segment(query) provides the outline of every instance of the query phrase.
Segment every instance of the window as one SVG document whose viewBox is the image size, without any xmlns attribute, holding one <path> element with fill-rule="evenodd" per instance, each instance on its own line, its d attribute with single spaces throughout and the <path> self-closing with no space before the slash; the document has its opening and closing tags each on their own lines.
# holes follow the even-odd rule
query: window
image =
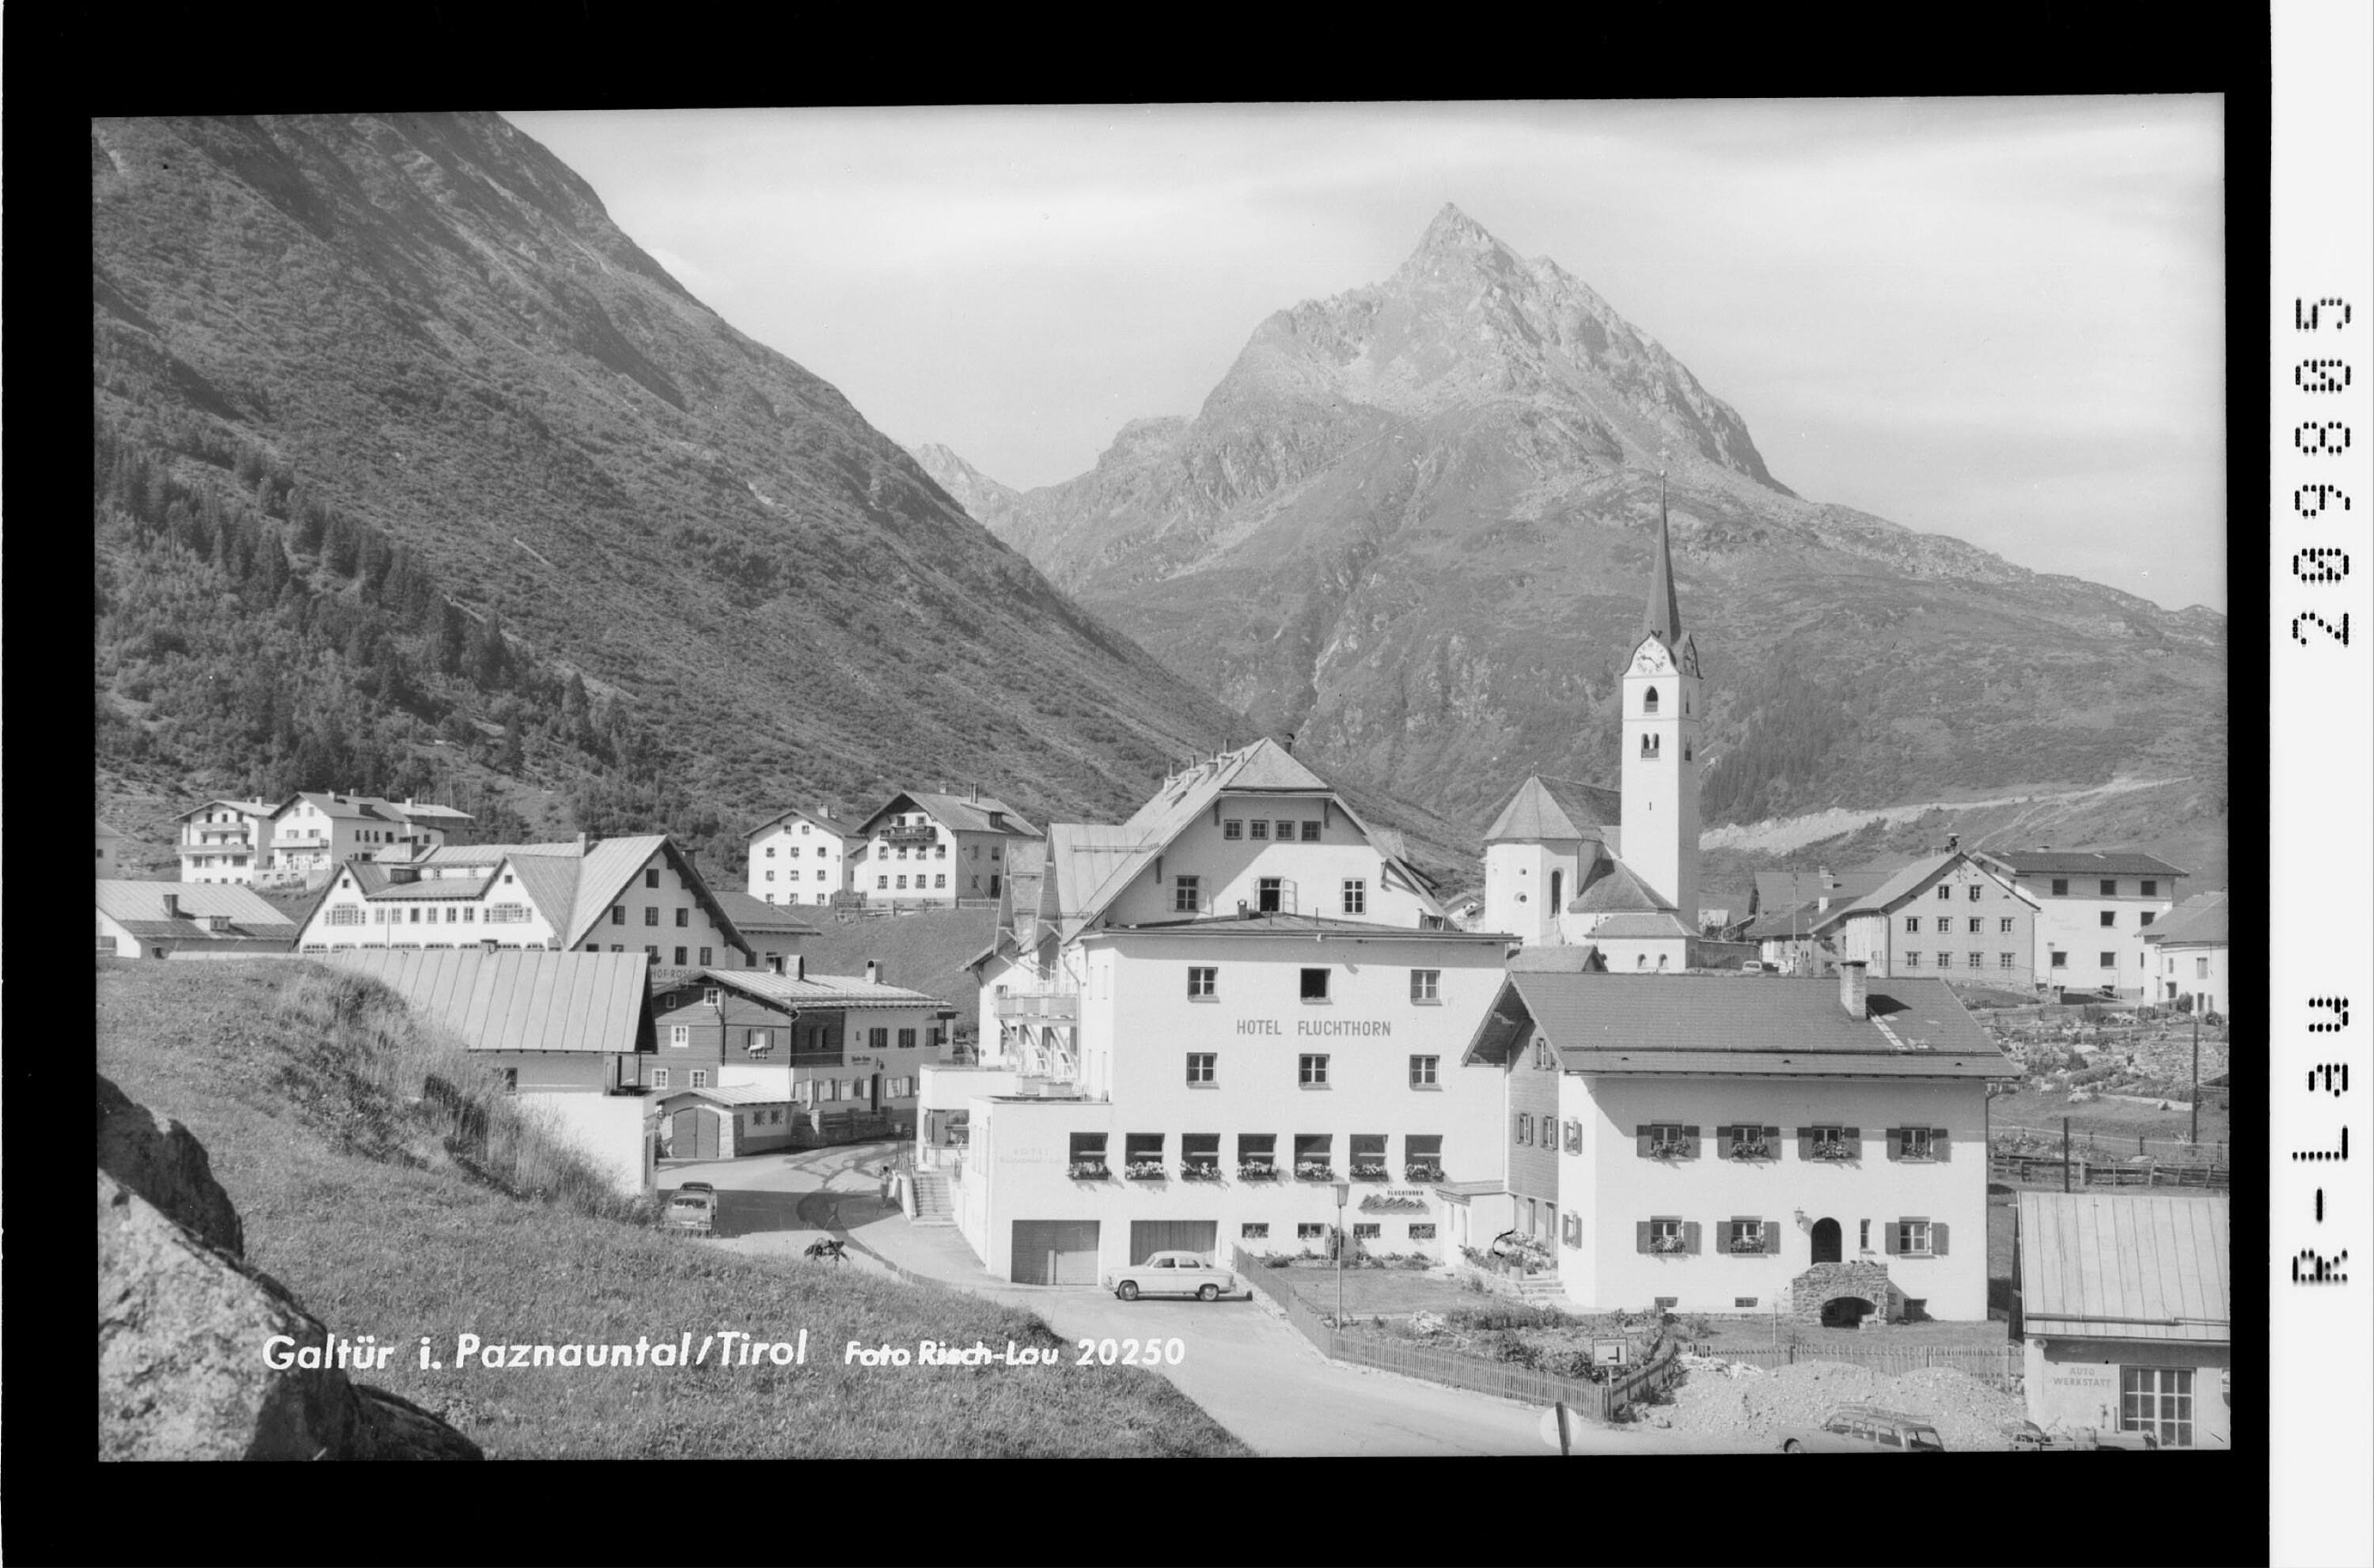
<svg viewBox="0 0 2374 1568">
<path fill-rule="evenodd" d="M 1983 929 L 1983 920 L 1980 918 L 1969 918 L 1967 930 L 1969 934 L 1980 934 Z"/>
<path fill-rule="evenodd" d="M 1725 1233 L 1723 1244 L 1727 1251 L 1735 1254 L 1763 1254 L 1767 1249 L 1767 1228 L 1764 1221 L 1757 1219 L 1733 1219 L 1720 1228 Z"/>
<path fill-rule="evenodd" d="M 870 1050 L 885 1050 L 888 1049 L 889 1033 L 887 1026 L 869 1027 L 867 1034 L 867 1046 Z"/>
<path fill-rule="evenodd" d="M 2116 920 L 2116 912 L 2111 910 L 2103 910 L 2098 913 L 2098 923 L 2103 928 L 2111 928 L 2115 926 Z"/>
<path fill-rule="evenodd" d="M 661 1090 L 668 1089 L 671 1084 L 671 1070 L 664 1067 L 652 1068 L 651 1076 L 652 1087 Z"/>
<path fill-rule="evenodd" d="M 1953 967 L 1953 955 L 1950 951 L 1940 950 L 1936 955 L 1936 966 L 1941 969 Z"/>
<path fill-rule="evenodd" d="M 2105 951 L 2098 954 L 2099 966 L 2106 969 L 2115 968 L 2117 962 L 2115 952 Z"/>
<path fill-rule="evenodd" d="M 1860 1248 L 1866 1253 L 1870 1250 L 1871 1239 L 1870 1235 L 1871 1223 L 1867 1218 L 1860 1222 Z"/>
<path fill-rule="evenodd" d="M 1906 917 L 1904 924 L 1906 931 L 1918 934 L 1920 929 L 1920 918 L 1916 916 Z"/>
<path fill-rule="evenodd" d="M 2157 896 L 2157 879 L 2145 879 L 2140 882 L 2140 895 L 2146 897 Z"/>
<path fill-rule="evenodd" d="M 1680 1255 L 1688 1251 L 1688 1223 L 1677 1218 L 1660 1218 L 1639 1223 L 1639 1246 L 1642 1251 L 1654 1254 Z"/>
<path fill-rule="evenodd" d="M 776 848 L 770 845 L 765 850 L 765 854 L 766 858 L 774 858 L 777 852 Z M 796 853 L 796 848 L 792 852 Z"/>
<path fill-rule="evenodd" d="M 1982 895 L 1982 884 L 1976 883 L 1969 883 L 1968 894 L 1969 901 L 1976 902 L 1980 900 Z"/>
<path fill-rule="evenodd" d="M 2067 954 L 2058 951 L 2051 951 L 2049 954 L 2049 967 L 2055 969 L 2061 969 L 2067 967 Z"/>
<path fill-rule="evenodd" d="M 2068 879 L 2063 878 L 2056 878 L 2051 880 L 2051 890 L 2053 896 L 2063 896 L 2067 895 L 2069 888 Z"/>
<path fill-rule="evenodd" d="M 677 1024 L 670 1027 L 670 1046 L 674 1048 L 687 1048 L 690 1043 L 690 1029 L 688 1025 Z"/>
<path fill-rule="evenodd" d="M 683 946 L 678 946 L 674 949 L 673 964 L 680 967 L 687 965 L 688 949 Z"/>
<path fill-rule="evenodd" d="M 1161 1133 L 1125 1133 L 1124 1147 L 1125 1174 L 1134 1179 L 1157 1179 L 1167 1175 L 1164 1164 L 1164 1137 Z"/>
<path fill-rule="evenodd" d="M 1242 830 L 1243 825 L 1240 820 L 1229 819 L 1222 823 L 1224 840 L 1240 840 L 1243 836 Z"/>
<path fill-rule="evenodd" d="M 1299 1058 L 1299 1084 L 1304 1088 L 1327 1086 L 1328 1056 L 1324 1054 L 1304 1054 Z"/>
<path fill-rule="evenodd" d="M 644 954 L 655 963 L 659 960 L 659 950 L 656 945 L 645 944 L 643 948 Z"/>
<path fill-rule="evenodd" d="M 1261 913 L 1271 913 L 1279 912 L 1281 908 L 1283 882 L 1281 878 L 1270 877 L 1259 879 L 1258 887 L 1258 907 Z"/>
<path fill-rule="evenodd" d="M 1436 1003 L 1440 1001 L 1439 989 L 1440 971 L 1436 969 L 1415 969 L 1410 972 L 1410 999 L 1415 1003 Z"/>
<path fill-rule="evenodd" d="M 1932 1160 L 1936 1157 L 1935 1130 L 1922 1126 L 1893 1129 L 1889 1137 L 1897 1157 L 1907 1160 Z"/>
<path fill-rule="evenodd" d="M 2209 958 L 2205 955 L 2196 957 L 2195 978 L 2205 979 L 2209 977 Z"/>
<path fill-rule="evenodd" d="M 1352 1226 L 1354 1240 L 1372 1240 L 1381 1238 L 1381 1223 L 1355 1223 Z"/>
<path fill-rule="evenodd" d="M 2139 926 L 2147 927 L 2155 923 L 2157 912 L 2149 910 L 2139 911 Z"/>
<path fill-rule="evenodd" d="M 1430 1055 L 1416 1055 L 1409 1058 L 1409 1086 L 1416 1089 L 1438 1087 L 1440 1056 Z"/>
<path fill-rule="evenodd" d="M 1936 890 L 1938 898 L 1942 901 L 1950 900 L 1952 894 L 1950 884 L 1941 883 Z"/>
<path fill-rule="evenodd" d="M 934 846 L 934 859 L 938 860 L 943 860 L 946 858 L 947 847 L 944 843 Z"/>
<path fill-rule="evenodd" d="M 1200 910 L 1200 877 L 1193 875 L 1179 875 L 1174 881 L 1174 912 L 1194 913 Z"/>
<path fill-rule="evenodd" d="M 1305 820 L 1300 825 L 1300 842 L 1316 842 L 1320 840 L 1322 833 L 1322 824 L 1315 820 Z"/>
<path fill-rule="evenodd" d="M 1441 1181 L 1441 1134 L 1409 1134 L 1404 1137 L 1404 1179 L 1415 1182 Z"/>
<path fill-rule="evenodd" d="M 713 1009 L 722 1005 L 722 989 L 714 986 L 703 988 L 703 1004 Z"/>
<path fill-rule="evenodd" d="M 705 967 L 710 965 L 712 961 L 712 949 L 709 947 L 702 947 L 698 950 L 698 961 L 700 965 Z"/>
<path fill-rule="evenodd" d="M 1860 1154 L 1860 1129 L 1834 1125 L 1824 1125 L 1798 1129 L 1800 1159 L 1838 1162 L 1857 1159 Z"/>
<path fill-rule="evenodd" d="M 655 868 L 646 868 L 644 874 L 644 884 L 646 888 L 656 889 L 660 887 L 660 871 Z"/>
<path fill-rule="evenodd" d="M 1329 983 L 1330 970 L 1323 967 L 1305 967 L 1300 970 L 1299 996 L 1303 1001 L 1323 1001 L 1329 1000 Z"/>
<path fill-rule="evenodd" d="M 746 1050 L 752 1054 L 764 1054 L 771 1049 L 771 1031 L 764 1028 L 750 1028 L 746 1031 Z"/>
<path fill-rule="evenodd" d="M 1436 1223 L 1412 1223 L 1408 1228 L 1409 1238 L 1415 1241 L 1430 1241 L 1436 1238 L 1437 1233 Z"/>
<path fill-rule="evenodd" d="M 1187 995 L 1192 1000 L 1213 1000 L 1216 994 L 1216 966 L 1190 966 L 1187 972 Z"/>
<path fill-rule="evenodd" d="M 1270 823 L 1265 819 L 1252 819 L 1251 824 L 1251 838 L 1257 840 L 1268 840 Z"/>
<path fill-rule="evenodd" d="M 2117 879 L 2113 878 L 2101 879 L 2099 885 L 2099 892 L 2101 896 L 2116 896 L 2118 888 Z"/>
<path fill-rule="evenodd" d="M 1905 960 L 1908 968 L 1916 968 L 1921 965 L 1922 958 L 1922 953 L 1918 949 L 1906 952 Z"/>
<path fill-rule="evenodd" d="M 1998 968 L 2005 970 L 2016 968 L 2015 954 L 2010 952 L 2001 952 L 1998 955 Z"/>
<path fill-rule="evenodd" d="M 1275 1134 L 1240 1134 L 1237 1141 L 1240 1176 L 1274 1175 L 1275 1167 Z"/>
<path fill-rule="evenodd" d="M 1982 952 L 1971 951 L 1966 953 L 1965 956 L 1968 967 L 1973 970 L 1978 970 L 1983 967 L 1984 955 Z"/>
<path fill-rule="evenodd" d="M 1333 1134 L 1299 1134 L 1294 1137 L 1295 1168 L 1297 1176 L 1315 1179 L 1333 1179 Z"/>
<path fill-rule="evenodd" d="M 1892 1253 L 1903 1256 L 1933 1256 L 1934 1245 L 1943 1227 L 1933 1225 L 1925 1219 L 1902 1219 L 1895 1222 L 1891 1227 Z"/>
<path fill-rule="evenodd" d="M 905 890 L 908 885 L 908 880 L 906 875 L 902 873 L 898 875 L 896 879 L 896 886 L 898 890 Z"/>
<path fill-rule="evenodd" d="M 696 1089 L 708 1088 L 708 1071 L 700 1069 L 695 1069 L 689 1071 L 689 1086 Z"/>
<path fill-rule="evenodd" d="M 1661 1158 L 1684 1157 L 1690 1153 L 1698 1135 L 1697 1128 L 1675 1124 L 1644 1124 L 1636 1129 L 1637 1153 L 1643 1157 Z"/>
<path fill-rule="evenodd" d="M 1324 1240 L 1327 1227 L 1322 1223 L 1299 1223 L 1297 1226 L 1297 1241 L 1310 1242 Z"/>
<path fill-rule="evenodd" d="M 2012 934 L 2015 929 L 2014 919 L 2007 917 L 1999 919 L 1999 930 L 2001 934 Z"/>
<path fill-rule="evenodd" d="M 1342 883 L 1343 910 L 1346 915 L 1357 915 L 1365 913 L 1365 879 L 1346 879 Z"/>
<path fill-rule="evenodd" d="M 1269 1237 L 1269 1224 L 1264 1222 L 1245 1222 L 1240 1226 L 1240 1239 L 1251 1240 L 1263 1240 Z"/>
<path fill-rule="evenodd" d="M 888 886 L 888 878 L 887 874 L 877 874 L 877 890 L 887 890 Z"/>
<path fill-rule="evenodd" d="M 659 917 L 660 911 L 657 907 L 645 907 L 643 910 L 643 924 L 648 927 L 657 927 L 660 923 Z"/>
<path fill-rule="evenodd" d="M 1216 1053 L 1188 1053 L 1186 1059 L 1186 1082 L 1192 1086 L 1213 1086 L 1216 1082 Z"/>
<path fill-rule="evenodd" d="M 1734 1160 L 1769 1160 L 1777 1157 L 1778 1129 L 1752 1123 L 1718 1127 L 1715 1133 L 1719 1155 Z"/>
<path fill-rule="evenodd" d="M 1644 734 L 1641 738 L 1639 755 L 1646 759 L 1656 759 L 1661 754 L 1661 737 L 1655 734 Z"/>
<path fill-rule="evenodd" d="M 332 925 L 358 925 L 362 923 L 362 909 L 354 906 L 333 906 L 328 913 L 328 923 Z"/>
<path fill-rule="evenodd" d="M 1529 1113 L 1520 1112 L 1515 1114 L 1514 1122 L 1513 1141 L 1520 1145 L 1530 1145 L 1533 1141 L 1533 1116 Z"/>
<path fill-rule="evenodd" d="M 1642 710 L 1644 714 L 1652 715 L 1658 713 L 1660 707 L 1659 692 L 1651 685 L 1645 692 Z"/>
<path fill-rule="evenodd" d="M 2170 1367 L 2121 1367 L 2120 1430 L 2154 1433 L 2164 1448 L 2193 1446 L 2193 1370 Z"/>
</svg>

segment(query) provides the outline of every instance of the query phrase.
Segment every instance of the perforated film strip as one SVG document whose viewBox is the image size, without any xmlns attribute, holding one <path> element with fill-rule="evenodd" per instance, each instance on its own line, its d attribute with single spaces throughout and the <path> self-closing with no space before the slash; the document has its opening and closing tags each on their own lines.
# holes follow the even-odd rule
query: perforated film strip
<svg viewBox="0 0 2374 1568">
<path fill-rule="evenodd" d="M 2280 1564 L 2374 1562 L 2374 1164 L 2364 1146 L 2374 1030 L 2374 11 L 2358 0 L 2276 0 L 2272 16 L 2271 320 L 2270 867 L 2267 1052 L 2271 1131 L 2270 1388 L 2271 1561 Z M 2256 1259 L 2236 1257 L 2232 1297 L 2238 1317 L 2261 1295 L 2248 1281 Z"/>
</svg>

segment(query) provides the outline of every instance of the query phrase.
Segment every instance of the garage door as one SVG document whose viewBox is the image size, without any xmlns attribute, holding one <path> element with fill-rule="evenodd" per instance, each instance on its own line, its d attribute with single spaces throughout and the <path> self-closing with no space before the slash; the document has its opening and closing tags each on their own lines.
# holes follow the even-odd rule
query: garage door
<svg viewBox="0 0 2374 1568">
<path fill-rule="evenodd" d="M 1134 1265 L 1144 1264 L 1155 1252 L 1166 1250 L 1186 1250 L 1197 1253 L 1208 1262 L 1226 1262 L 1213 1258 L 1217 1243 L 1217 1221 L 1132 1221 L 1130 1262 Z"/>
<path fill-rule="evenodd" d="M 672 1148 L 674 1158 L 707 1161 L 718 1158 L 720 1142 L 720 1124 L 717 1113 L 708 1109 L 688 1108 L 678 1112 L 675 1117 Z"/>
<path fill-rule="evenodd" d="M 1013 1255 L 1010 1274 L 1012 1282 L 1040 1284 L 1095 1284 L 1099 1282 L 1099 1223 L 1095 1221 L 1016 1221 L 1013 1226 Z"/>
</svg>

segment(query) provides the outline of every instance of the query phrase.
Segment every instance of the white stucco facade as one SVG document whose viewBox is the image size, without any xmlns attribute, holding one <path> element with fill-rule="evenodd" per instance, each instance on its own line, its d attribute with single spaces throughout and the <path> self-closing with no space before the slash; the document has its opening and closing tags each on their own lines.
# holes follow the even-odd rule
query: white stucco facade
<svg viewBox="0 0 2374 1568">
<path fill-rule="evenodd" d="M 751 896 L 771 904 L 828 904 L 833 895 L 851 890 L 848 851 L 854 841 L 829 823 L 805 813 L 786 813 L 749 839 L 746 890 Z"/>
</svg>

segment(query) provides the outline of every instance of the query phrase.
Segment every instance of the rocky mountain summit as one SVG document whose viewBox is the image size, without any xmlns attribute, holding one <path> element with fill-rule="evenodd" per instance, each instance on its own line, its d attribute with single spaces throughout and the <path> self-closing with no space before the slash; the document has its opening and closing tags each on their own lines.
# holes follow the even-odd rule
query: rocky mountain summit
<svg viewBox="0 0 2374 1568">
<path fill-rule="evenodd" d="M 241 1217 L 211 1173 L 205 1149 L 185 1128 L 132 1103 L 108 1078 L 97 1077 L 98 1125 L 100 1456 L 101 1459 L 481 1459 L 479 1446 L 441 1419 L 394 1394 L 353 1382 L 338 1367 L 273 1367 L 265 1358 L 268 1340 L 285 1339 L 291 1352 L 323 1350 L 332 1336 L 280 1283 L 244 1262 Z"/>
<path fill-rule="evenodd" d="M 1193 417 L 1134 420 L 1087 474 L 1017 495 L 943 450 L 930 461 L 982 497 L 981 519 L 1066 588 L 1187 676 L 1267 726 L 1298 733 L 1299 755 L 1361 773 L 1478 827 L 1526 773 L 1613 777 L 1616 671 L 1633 643 L 1665 480 L 1680 593 L 1710 681 L 1707 816 L 1711 823 L 1983 786 L 2100 783 L 2122 770 L 2204 773 L 2193 742 L 2215 738 L 2222 778 L 2225 618 L 2200 609 L 2173 614 L 2110 588 L 2024 569 L 1965 543 L 1801 497 L 1774 477 L 1737 412 L 1597 294 L 1548 259 L 1523 259 L 1455 207 L 1444 208 L 1405 262 L 1386 280 L 1271 315 Z"/>
</svg>

